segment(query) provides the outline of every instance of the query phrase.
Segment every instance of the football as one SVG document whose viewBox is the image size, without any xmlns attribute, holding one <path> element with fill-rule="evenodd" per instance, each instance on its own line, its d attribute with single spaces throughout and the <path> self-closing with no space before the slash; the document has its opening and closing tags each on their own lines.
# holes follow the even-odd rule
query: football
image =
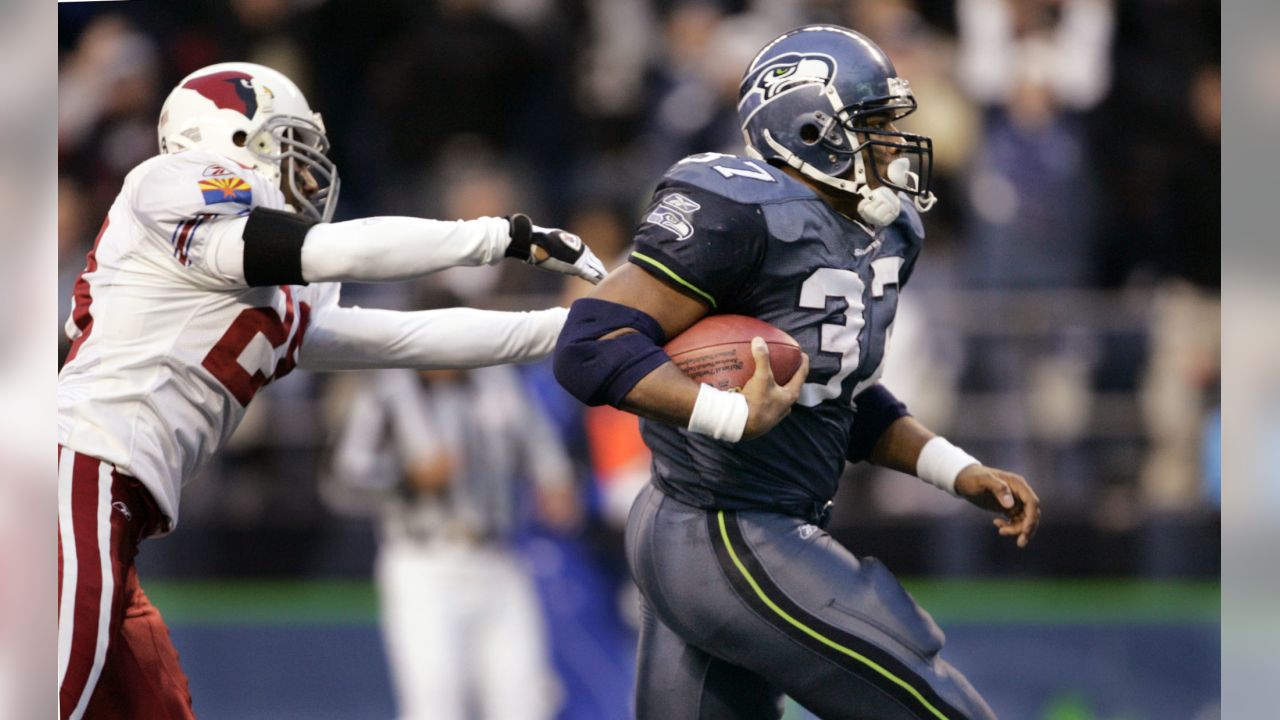
<svg viewBox="0 0 1280 720">
<path fill-rule="evenodd" d="M 790 380 L 801 364 L 802 352 L 797 342 L 785 332 L 765 322 L 748 316 L 724 314 L 704 318 L 667 343 L 663 348 L 675 364 L 693 380 L 724 390 L 740 390 L 755 372 L 755 364 L 750 345 L 753 337 L 761 337 L 767 342 L 770 353 L 770 362 L 776 382 L 783 384 Z"/>
</svg>

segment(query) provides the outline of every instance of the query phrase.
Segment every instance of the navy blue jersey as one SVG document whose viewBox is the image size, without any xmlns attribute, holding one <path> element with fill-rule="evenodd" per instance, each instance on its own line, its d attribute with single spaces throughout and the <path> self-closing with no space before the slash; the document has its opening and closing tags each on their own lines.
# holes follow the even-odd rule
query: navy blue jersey
<svg viewBox="0 0 1280 720">
<path fill-rule="evenodd" d="M 678 290 L 708 305 L 712 312 L 754 316 L 791 334 L 812 360 L 809 376 L 793 412 L 763 437 L 733 444 L 660 422 L 642 421 L 642 434 L 654 456 L 653 481 L 668 494 L 696 506 L 740 509 L 822 502 L 834 496 L 849 448 L 858 395 L 879 378 L 901 290 L 908 280 L 922 245 L 923 229 L 915 208 L 905 201 L 898 221 L 876 233 L 833 209 L 805 184 L 765 162 L 711 152 L 686 158 L 666 172 L 637 231 L 631 262 Z"/>
</svg>

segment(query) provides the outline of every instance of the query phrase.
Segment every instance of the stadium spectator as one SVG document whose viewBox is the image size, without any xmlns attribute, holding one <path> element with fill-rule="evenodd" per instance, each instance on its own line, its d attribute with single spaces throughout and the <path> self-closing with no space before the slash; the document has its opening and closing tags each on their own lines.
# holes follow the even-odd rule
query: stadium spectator
<svg viewBox="0 0 1280 720">
<path fill-rule="evenodd" d="M 1213 408 L 1220 375 L 1221 330 L 1219 226 L 1221 205 L 1214 201 L 1221 179 L 1220 135 L 1221 125 L 1221 91 L 1218 67 L 1206 64 L 1190 75 L 1186 90 L 1187 113 L 1193 121 L 1179 135 L 1177 164 L 1170 174 L 1169 225 L 1160 233 L 1150 258 L 1159 274 L 1149 333 L 1149 355 L 1139 397 L 1152 443 L 1139 476 L 1144 506 L 1154 512 L 1184 512 L 1202 504 L 1201 438 Z M 1214 196 L 1208 201 L 1175 202 L 1173 198 L 1188 198 L 1207 192 Z"/>
<path fill-rule="evenodd" d="M 1093 284 L 1098 174 L 1089 164 L 1086 113 L 1104 98 L 1111 81 L 1111 46 L 1115 21 L 1110 0 L 959 0 L 956 7 L 959 30 L 958 79 L 968 94 L 984 108 L 983 128 L 967 179 L 966 287 L 999 290 L 1006 299 L 1021 291 L 1079 289 Z M 968 390 L 995 392 L 1002 416 L 1017 419 L 1009 425 L 1021 428 L 992 449 L 1001 463 L 1044 474 L 1046 498 L 1066 507 L 1086 508 L 1095 489 L 1085 482 L 1055 482 L 1051 480 L 1079 475 L 1080 451 L 1078 440 L 1087 423 L 1090 374 L 1098 352 L 1085 320 L 1054 316 L 1054 329 L 1031 337 L 1009 324 L 970 340 L 968 369 L 962 381 Z M 1050 441 L 1035 448 L 1031 435 Z"/>
<path fill-rule="evenodd" d="M 963 87 L 986 111 L 983 135 L 979 142 L 970 179 L 969 196 L 973 209 L 971 277 L 979 286 L 1008 288 L 1081 286 L 1089 281 L 1092 177 L 1083 148 L 1086 137 L 1081 114 L 1101 102 L 1111 81 L 1110 52 L 1114 21 L 1109 0 L 959 0 L 957 7 L 960 35 L 957 73 Z"/>
</svg>

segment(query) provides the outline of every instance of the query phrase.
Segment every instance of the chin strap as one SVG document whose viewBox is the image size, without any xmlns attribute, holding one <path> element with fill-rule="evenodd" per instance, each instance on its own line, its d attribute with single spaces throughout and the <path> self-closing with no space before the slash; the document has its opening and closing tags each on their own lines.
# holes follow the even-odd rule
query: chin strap
<svg viewBox="0 0 1280 720">
<path fill-rule="evenodd" d="M 860 201 L 857 208 L 860 215 L 871 225 L 878 228 L 887 226 L 897 219 L 901 211 L 901 202 L 897 192 L 888 187 L 884 186 L 873 189 L 862 186 L 865 191 L 864 199 Z"/>
<path fill-rule="evenodd" d="M 844 192 L 852 194 L 863 195 L 857 183 L 827 175 L 805 162 L 794 153 L 774 139 L 768 129 L 764 129 L 763 136 L 770 148 L 789 166 L 794 168 L 807 178 L 835 188 Z"/>
<path fill-rule="evenodd" d="M 931 191 L 924 198 L 917 194 L 919 186 L 919 176 L 910 170 L 910 161 L 905 158 L 897 158 L 888 165 L 888 174 L 890 182 L 910 190 L 913 203 L 920 212 L 927 212 L 938 202 L 936 197 Z"/>
<path fill-rule="evenodd" d="M 789 166 L 794 168 L 807 178 L 850 194 L 857 195 L 863 198 L 858 205 L 858 212 L 866 222 L 877 228 L 889 225 L 897 218 L 901 210 L 901 204 L 896 191 L 884 186 L 873 189 L 864 183 L 842 179 L 823 173 L 801 159 L 794 153 L 773 139 L 769 130 L 765 129 L 762 136 L 773 152 Z M 855 155 L 855 162 L 860 164 L 861 159 Z"/>
</svg>

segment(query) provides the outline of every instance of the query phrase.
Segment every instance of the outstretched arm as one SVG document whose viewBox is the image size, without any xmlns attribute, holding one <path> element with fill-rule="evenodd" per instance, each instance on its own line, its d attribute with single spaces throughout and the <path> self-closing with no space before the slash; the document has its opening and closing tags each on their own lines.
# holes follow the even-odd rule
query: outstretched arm
<svg viewBox="0 0 1280 720">
<path fill-rule="evenodd" d="M 551 354 L 567 312 L 564 308 L 525 312 L 504 312 L 459 308 L 408 312 L 333 306 L 317 312 L 307 330 L 299 356 L 299 366 L 310 370 L 341 370 L 398 367 L 422 369 L 468 368 L 536 360 Z"/>
<path fill-rule="evenodd" d="M 874 385 L 855 399 L 859 414 L 851 433 L 849 460 L 865 459 L 875 464 L 915 476 L 989 511 L 1002 513 L 1005 517 L 995 519 L 994 523 L 1002 536 L 1016 537 L 1018 547 L 1026 547 L 1038 527 L 1041 515 L 1039 499 L 1025 479 L 1017 474 L 985 466 L 907 414 L 906 407 L 880 385 Z"/>
<path fill-rule="evenodd" d="M 507 256 L 548 270 L 578 276 L 597 284 L 604 276 L 603 265 L 578 237 L 562 230 L 537 227 L 525 215 L 458 221 L 442 221 L 408 217 L 374 217 L 335 223 L 314 223 L 292 213 L 257 207 L 245 217 L 223 222 L 212 241 L 211 266 L 218 275 L 253 286 L 332 281 L 380 282 L 411 279 L 451 267 L 493 264 Z"/>
</svg>

